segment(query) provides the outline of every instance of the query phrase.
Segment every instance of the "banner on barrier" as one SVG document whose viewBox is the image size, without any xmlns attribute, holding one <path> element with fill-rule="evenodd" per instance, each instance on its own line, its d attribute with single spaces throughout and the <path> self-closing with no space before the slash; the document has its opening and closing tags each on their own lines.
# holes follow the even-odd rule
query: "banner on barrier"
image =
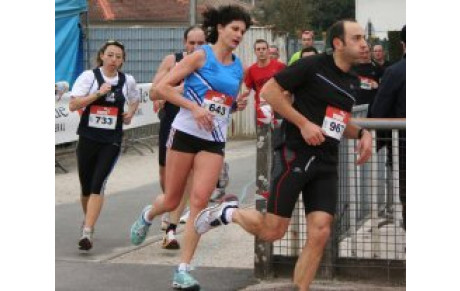
<svg viewBox="0 0 460 291">
<path fill-rule="evenodd" d="M 70 93 L 68 92 L 62 95 L 56 95 L 55 108 L 55 145 L 71 142 L 78 140 L 78 135 L 76 134 L 80 119 L 78 111 L 70 112 L 69 107 L 70 97 Z M 138 88 L 140 92 L 140 104 L 132 120 L 130 125 L 123 125 L 124 130 L 143 126 L 156 123 L 160 123 L 156 113 L 153 112 L 153 103 L 149 97 L 149 91 L 152 83 L 145 83 L 143 84 L 138 84 Z M 127 110 L 127 106 L 125 106 L 125 110 Z"/>
</svg>

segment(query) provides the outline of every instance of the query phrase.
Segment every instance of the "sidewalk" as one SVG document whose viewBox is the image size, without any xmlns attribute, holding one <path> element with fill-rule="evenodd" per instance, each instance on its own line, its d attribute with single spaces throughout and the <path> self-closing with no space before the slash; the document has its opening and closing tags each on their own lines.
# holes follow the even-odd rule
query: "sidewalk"
<svg viewBox="0 0 460 291">
<path fill-rule="evenodd" d="M 159 228 L 159 219 L 155 220 L 146 242 L 140 246 L 132 246 L 129 241 L 129 227 L 145 204 L 151 203 L 152 198 L 159 193 L 157 149 L 153 154 L 147 150 L 143 150 L 143 156 L 131 150 L 121 156 L 109 180 L 106 192 L 107 198 L 96 229 L 94 248 L 88 253 L 80 253 L 77 249 L 77 243 L 82 216 L 79 201 L 79 185 L 74 155 L 58 160 L 70 171 L 65 175 L 57 169 L 55 177 L 56 229 L 56 290 L 173 290 L 170 286 L 174 267 L 178 264 L 180 252 L 160 248 L 162 233 Z M 289 279 L 279 279 L 261 282 L 253 277 L 254 247 L 254 238 L 236 225 L 213 230 L 202 237 L 193 261 L 194 273 L 202 285 L 202 290 L 294 290 Z M 226 191 L 240 197 L 242 207 L 253 207 L 255 188 L 255 140 L 229 141 L 226 152 L 226 160 L 230 165 L 230 183 Z M 310 290 L 405 290 L 405 288 L 384 287 L 348 282 L 326 282 L 316 281 Z M 178 239 L 182 239 L 183 226 L 180 225 Z"/>
</svg>

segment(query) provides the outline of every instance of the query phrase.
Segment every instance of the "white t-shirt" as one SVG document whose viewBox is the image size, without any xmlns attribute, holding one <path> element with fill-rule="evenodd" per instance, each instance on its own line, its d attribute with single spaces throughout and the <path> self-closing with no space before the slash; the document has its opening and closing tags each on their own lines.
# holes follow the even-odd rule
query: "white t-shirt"
<svg viewBox="0 0 460 291">
<path fill-rule="evenodd" d="M 73 86 L 71 93 L 71 97 L 83 97 L 95 92 L 98 90 L 98 84 L 95 76 L 93 70 L 86 70 L 78 77 Z M 140 100 L 140 93 L 136 85 L 134 77 L 128 74 L 124 73 L 126 77 L 126 80 L 122 90 L 123 90 L 124 97 L 128 99 L 129 103 L 132 103 Z M 114 77 L 108 77 L 104 75 L 103 71 L 99 68 L 105 82 L 115 86 L 118 84 L 118 74 Z"/>
</svg>

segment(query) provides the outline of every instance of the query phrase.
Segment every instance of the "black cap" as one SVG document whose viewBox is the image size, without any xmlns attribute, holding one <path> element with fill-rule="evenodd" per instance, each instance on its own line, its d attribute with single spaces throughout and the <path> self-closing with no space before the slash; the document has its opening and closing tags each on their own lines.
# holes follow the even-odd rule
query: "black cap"
<svg viewBox="0 0 460 291">
<path fill-rule="evenodd" d="M 405 43 L 406 45 L 406 25 L 404 25 L 400 33 L 400 35 L 401 41 Z"/>
</svg>

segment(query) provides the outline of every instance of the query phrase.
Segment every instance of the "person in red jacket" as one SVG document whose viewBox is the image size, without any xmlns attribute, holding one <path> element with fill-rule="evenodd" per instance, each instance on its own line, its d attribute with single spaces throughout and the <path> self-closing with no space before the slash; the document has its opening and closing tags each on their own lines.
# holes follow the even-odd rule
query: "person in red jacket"
<svg viewBox="0 0 460 291">
<path fill-rule="evenodd" d="M 256 120 L 257 126 L 259 127 L 270 122 L 272 116 L 267 116 L 261 108 L 261 107 L 267 103 L 259 98 L 260 91 L 262 87 L 273 75 L 286 67 L 286 65 L 276 60 L 271 59 L 269 56 L 269 46 L 266 40 L 261 39 L 257 39 L 254 44 L 254 51 L 257 59 L 255 63 L 250 66 L 246 71 L 244 82 L 246 87 L 243 91 L 242 95 L 246 97 L 250 94 L 251 90 L 255 90 L 255 98 Z"/>
</svg>

